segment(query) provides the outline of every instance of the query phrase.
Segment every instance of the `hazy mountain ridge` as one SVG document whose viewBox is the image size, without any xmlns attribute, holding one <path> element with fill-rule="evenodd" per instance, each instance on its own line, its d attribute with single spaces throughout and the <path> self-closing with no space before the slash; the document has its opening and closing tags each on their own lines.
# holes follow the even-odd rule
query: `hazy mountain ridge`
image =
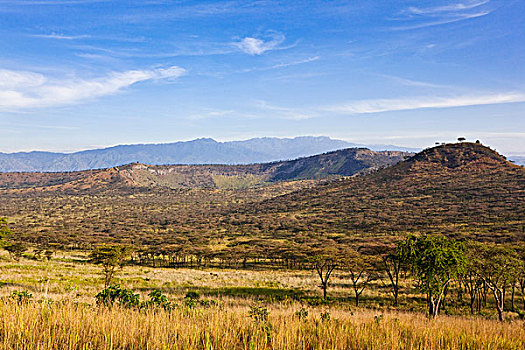
<svg viewBox="0 0 525 350">
<path fill-rule="evenodd" d="M 34 172 L 8 172 L 0 173 L 0 189 L 44 188 L 48 190 L 60 190 L 102 188 L 109 186 L 114 188 L 123 187 L 147 187 L 190 188 L 240 188 L 260 185 L 264 183 L 288 180 L 320 179 L 332 176 L 349 176 L 394 164 L 404 159 L 409 153 L 393 151 L 383 152 L 377 152 L 361 148 L 351 148 L 288 161 L 240 165 L 148 165 L 136 163 L 106 169 L 75 172 L 38 173 Z"/>
<path fill-rule="evenodd" d="M 109 168 L 135 162 L 154 165 L 169 164 L 245 164 L 260 163 L 294 159 L 351 147 L 362 146 L 339 140 L 331 139 L 327 137 L 315 137 L 306 136 L 293 138 L 258 138 L 241 141 L 219 142 L 209 138 L 196 139 L 191 141 L 160 144 L 148 144 L 122 145 L 101 149 L 89 150 L 72 153 L 32 152 L 6 153 L 0 153 L 0 171 L 5 172 L 23 171 L 38 172 L 59 172 Z M 374 150 L 390 150 L 412 151 L 394 146 L 382 145 L 376 145 Z"/>
</svg>

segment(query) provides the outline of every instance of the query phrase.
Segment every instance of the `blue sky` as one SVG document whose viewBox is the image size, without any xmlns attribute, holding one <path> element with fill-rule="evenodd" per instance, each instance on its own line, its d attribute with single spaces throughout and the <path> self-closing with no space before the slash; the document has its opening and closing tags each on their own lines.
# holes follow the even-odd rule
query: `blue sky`
<svg viewBox="0 0 525 350">
<path fill-rule="evenodd" d="M 507 154 L 525 154 L 525 0 L 368 1 L 189 1 L 135 0 L 115 1 L 93 0 L 0 0 L 0 152 L 35 150 L 70 151 L 127 143 L 158 143 L 209 137 L 222 141 L 264 136 L 324 135 L 360 143 L 384 143 L 415 147 L 431 146 L 436 141 L 453 141 L 459 136 L 480 140 Z"/>
</svg>

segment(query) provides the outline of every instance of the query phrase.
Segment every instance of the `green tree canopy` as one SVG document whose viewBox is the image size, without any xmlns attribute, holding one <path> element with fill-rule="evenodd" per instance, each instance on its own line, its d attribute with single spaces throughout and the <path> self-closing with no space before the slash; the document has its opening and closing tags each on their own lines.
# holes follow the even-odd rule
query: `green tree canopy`
<svg viewBox="0 0 525 350">
<path fill-rule="evenodd" d="M 447 286 L 454 279 L 462 272 L 465 266 L 465 248 L 462 243 L 443 236 L 434 236 L 426 235 L 418 237 L 411 235 L 406 240 L 399 243 L 399 248 L 403 256 L 403 260 L 408 262 L 414 275 L 418 281 L 418 285 L 421 291 L 427 295 L 427 299 L 429 315 L 434 318 L 438 315 L 440 306 Z"/>
<path fill-rule="evenodd" d="M 90 262 L 100 265 L 103 267 L 105 278 L 105 288 L 108 288 L 115 273 L 117 269 L 122 267 L 125 261 L 131 253 L 131 249 L 129 247 L 120 245 L 101 245 L 96 248 L 91 252 L 90 257 Z"/>
<path fill-rule="evenodd" d="M 10 229 L 6 218 L 0 217 L 0 243 L 4 244 L 5 239 L 11 235 L 12 235 L 12 231 Z"/>
</svg>

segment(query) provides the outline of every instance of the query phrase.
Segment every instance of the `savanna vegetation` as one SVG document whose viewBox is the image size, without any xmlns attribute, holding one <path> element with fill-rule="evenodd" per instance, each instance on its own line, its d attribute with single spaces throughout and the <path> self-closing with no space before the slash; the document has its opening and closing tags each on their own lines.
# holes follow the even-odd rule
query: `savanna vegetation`
<svg viewBox="0 0 525 350">
<path fill-rule="evenodd" d="M 377 348 L 452 348 L 524 348 L 525 333 L 525 169 L 507 162 L 502 156 L 479 144 L 462 143 L 432 148 L 394 166 L 359 177 L 281 182 L 214 188 L 132 187 L 109 177 L 99 185 L 84 188 L 58 187 L 52 191 L 27 188 L 2 190 L 0 233 L 4 254 L 1 261 L 0 343 L 6 348 L 60 348 L 171 348 L 194 349 Z M 79 317 L 88 321 L 80 326 Z"/>
</svg>

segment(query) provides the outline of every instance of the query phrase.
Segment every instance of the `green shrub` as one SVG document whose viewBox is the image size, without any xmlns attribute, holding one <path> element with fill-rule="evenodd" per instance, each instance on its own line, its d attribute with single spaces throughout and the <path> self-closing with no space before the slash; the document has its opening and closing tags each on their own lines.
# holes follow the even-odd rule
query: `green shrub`
<svg viewBox="0 0 525 350">
<path fill-rule="evenodd" d="M 306 320 L 306 319 L 308 316 L 308 312 L 304 307 L 299 310 L 295 312 L 295 316 L 300 320 Z"/>
<path fill-rule="evenodd" d="M 267 322 L 268 320 L 269 313 L 267 308 L 262 306 L 256 305 L 250 307 L 250 309 L 249 314 L 252 319 L 257 322 Z"/>
<path fill-rule="evenodd" d="M 320 316 L 321 320 L 327 322 L 331 320 L 331 316 L 329 311 L 325 311 L 320 314 Z"/>
<path fill-rule="evenodd" d="M 118 285 L 113 285 L 103 290 L 96 295 L 96 300 L 98 305 L 112 306 L 116 301 L 120 306 L 129 307 L 136 307 L 140 305 L 139 294 L 134 294 L 132 290 L 122 288 Z"/>
<path fill-rule="evenodd" d="M 198 292 L 192 291 L 186 292 L 185 299 L 189 299 L 196 300 L 200 299 L 200 294 Z"/>
<path fill-rule="evenodd" d="M 141 304 L 141 307 L 157 307 L 165 309 L 163 310 L 168 310 L 172 309 L 174 305 L 168 301 L 166 296 L 162 294 L 160 290 L 154 290 L 147 295 L 150 297 L 150 300 L 146 301 Z"/>
<path fill-rule="evenodd" d="M 20 304 L 24 304 L 29 302 L 32 298 L 32 294 L 26 291 L 15 291 L 11 294 L 11 298 L 18 302 Z"/>
</svg>

